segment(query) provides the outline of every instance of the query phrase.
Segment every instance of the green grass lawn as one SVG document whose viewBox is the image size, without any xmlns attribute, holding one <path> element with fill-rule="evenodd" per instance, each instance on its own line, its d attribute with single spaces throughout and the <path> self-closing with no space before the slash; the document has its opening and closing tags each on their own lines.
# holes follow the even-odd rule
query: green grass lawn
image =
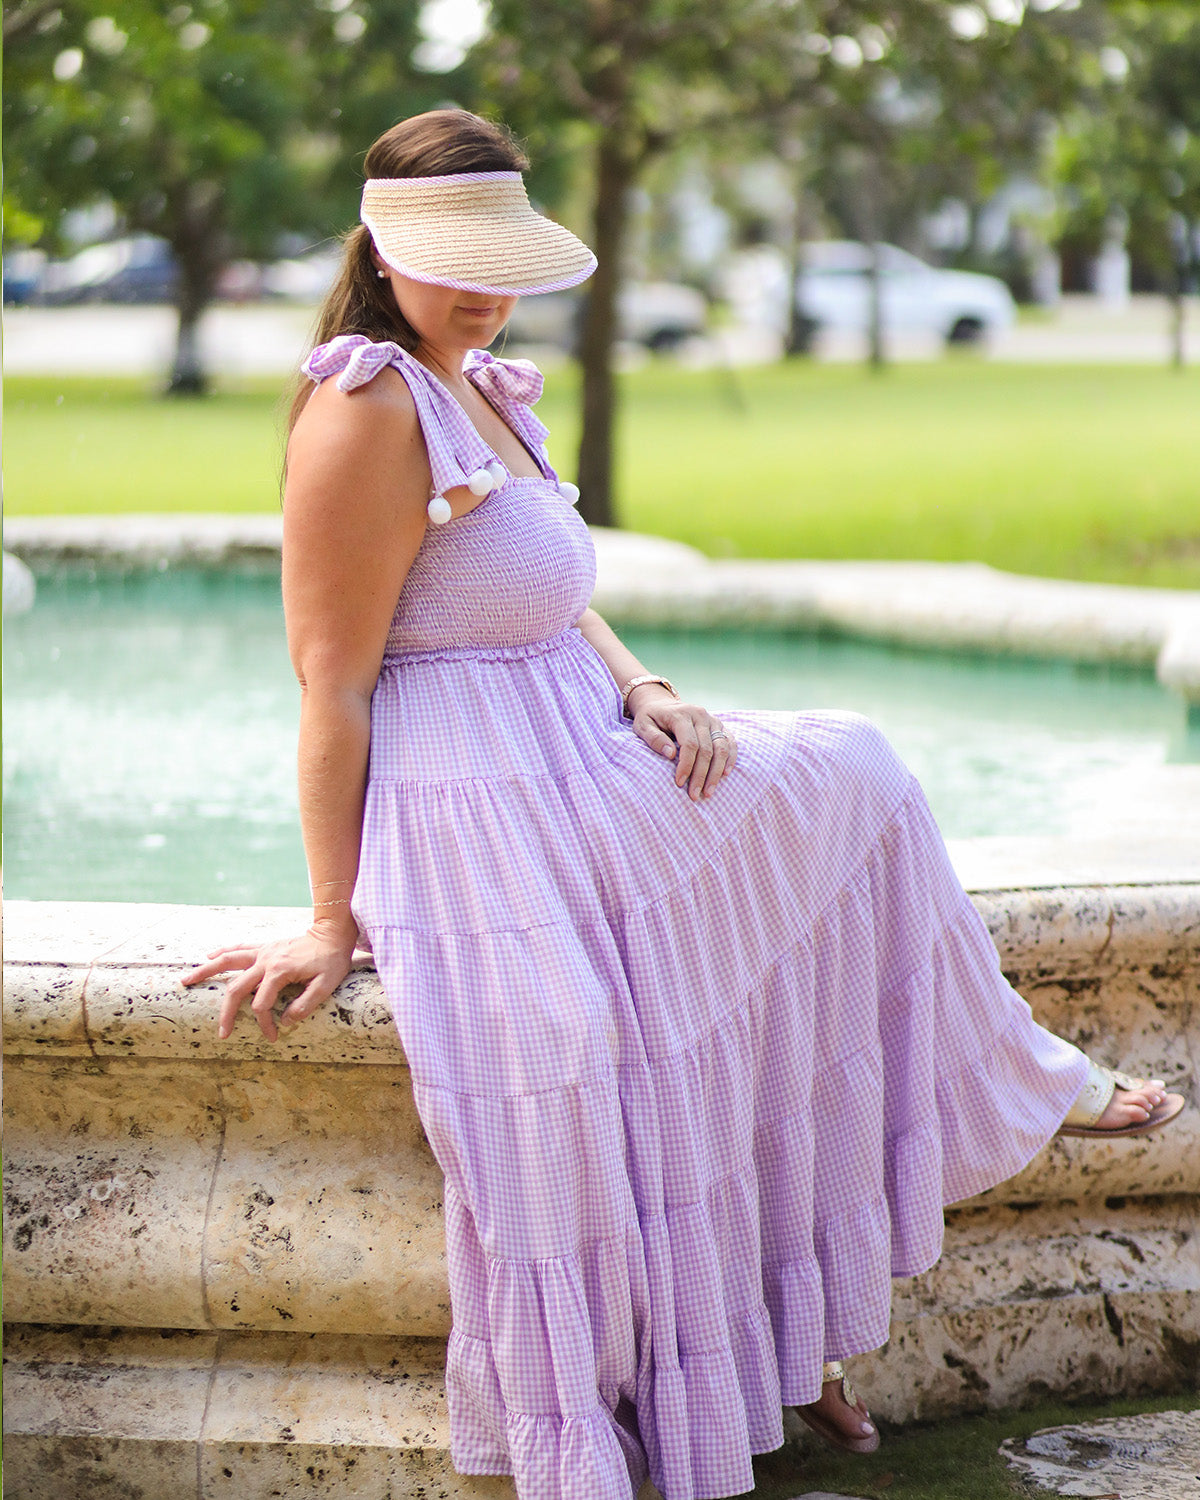
<svg viewBox="0 0 1200 1500">
<path fill-rule="evenodd" d="M 877 377 L 857 366 L 790 364 L 733 372 L 689 372 L 660 361 L 624 377 L 618 463 L 620 518 L 625 526 L 683 539 L 716 556 L 978 559 L 1015 571 L 1180 587 L 1200 587 L 1200 372 L 1124 366 L 1014 366 L 967 358 L 901 366 Z M 277 477 L 283 405 L 277 385 L 233 389 L 199 402 L 162 400 L 133 380 L 12 379 L 7 382 L 6 494 L 10 514 L 125 511 L 262 510 L 278 505 Z M 539 410 L 552 428 L 552 451 L 564 472 L 572 472 L 576 425 L 574 376 L 553 376 Z"/>
</svg>

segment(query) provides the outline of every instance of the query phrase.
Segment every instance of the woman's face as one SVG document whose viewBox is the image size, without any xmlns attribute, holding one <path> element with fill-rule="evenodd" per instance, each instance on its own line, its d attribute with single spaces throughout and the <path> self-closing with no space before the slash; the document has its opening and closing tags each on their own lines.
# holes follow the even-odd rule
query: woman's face
<svg viewBox="0 0 1200 1500">
<path fill-rule="evenodd" d="M 502 296 L 492 293 L 466 292 L 416 281 L 382 265 L 387 273 L 398 307 L 423 344 L 433 349 L 464 350 L 486 347 L 497 336 L 508 320 L 518 299 L 514 296 Z"/>
</svg>

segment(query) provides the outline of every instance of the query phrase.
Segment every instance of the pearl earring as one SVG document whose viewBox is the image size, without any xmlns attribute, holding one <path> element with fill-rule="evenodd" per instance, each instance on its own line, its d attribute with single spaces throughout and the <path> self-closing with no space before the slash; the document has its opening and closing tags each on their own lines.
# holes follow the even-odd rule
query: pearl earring
<svg viewBox="0 0 1200 1500">
<path fill-rule="evenodd" d="M 386 279 L 387 273 L 384 269 L 377 269 L 376 274 L 378 278 L 382 279 Z"/>
</svg>

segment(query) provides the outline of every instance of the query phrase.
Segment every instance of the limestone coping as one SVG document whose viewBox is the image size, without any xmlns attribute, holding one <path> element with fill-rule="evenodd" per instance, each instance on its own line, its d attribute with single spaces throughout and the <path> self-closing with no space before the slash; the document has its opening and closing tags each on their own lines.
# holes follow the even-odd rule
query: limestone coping
<svg viewBox="0 0 1200 1500">
<path fill-rule="evenodd" d="M 381 985 L 366 955 L 328 1005 L 271 1044 L 244 1012 L 231 1037 L 222 1042 L 215 1031 L 220 982 L 183 990 L 179 977 L 214 948 L 239 941 L 260 941 L 304 929 L 309 914 L 302 909 L 9 901 L 6 908 L 4 1050 L 7 1055 L 252 1059 L 320 1063 L 373 1063 L 393 1066 L 404 1060 Z M 1009 972 L 1066 980 L 1091 979 L 1152 966 L 1159 972 L 1190 972 L 1200 965 L 1200 884 L 984 892 L 974 897 Z"/>
<path fill-rule="evenodd" d="M 712 560 L 680 542 L 607 528 L 592 528 L 599 563 L 595 606 L 618 623 L 664 626 L 819 628 L 898 644 L 1158 667 L 1160 681 L 1200 707 L 1200 592 L 1128 587 L 1013 575 L 976 563 L 788 560 Z M 283 525 L 279 513 L 247 515 L 168 515 L 12 517 L 5 525 L 6 546 L 36 570 L 77 562 L 131 568 L 179 565 L 277 565 Z"/>
</svg>

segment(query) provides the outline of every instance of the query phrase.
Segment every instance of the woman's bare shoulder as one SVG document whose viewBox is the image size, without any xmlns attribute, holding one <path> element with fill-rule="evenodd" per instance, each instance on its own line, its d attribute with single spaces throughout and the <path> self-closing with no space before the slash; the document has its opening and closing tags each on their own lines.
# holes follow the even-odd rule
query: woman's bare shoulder
<svg viewBox="0 0 1200 1500">
<path fill-rule="evenodd" d="M 311 507 L 320 514 L 331 508 L 341 516 L 351 511 L 393 516 L 410 516 L 423 523 L 431 479 L 429 460 L 415 402 L 401 374 L 387 367 L 368 382 L 348 392 L 339 391 L 333 378 L 317 386 L 299 417 L 288 441 L 285 510 L 296 514 Z"/>
<path fill-rule="evenodd" d="M 423 495 L 430 483 L 428 456 L 415 402 L 402 375 L 387 367 L 368 382 L 348 392 L 340 391 L 332 378 L 315 387 L 287 442 L 288 491 L 312 481 L 326 489 L 353 490 L 373 477 L 390 490 L 397 485 Z"/>
<path fill-rule="evenodd" d="M 293 444 L 299 438 L 305 443 L 386 430 L 394 437 L 414 434 L 419 424 L 415 401 L 403 376 L 392 367 L 385 367 L 369 381 L 349 391 L 339 390 L 336 379 L 326 379 L 316 386 L 301 412 L 292 435 Z"/>
</svg>

